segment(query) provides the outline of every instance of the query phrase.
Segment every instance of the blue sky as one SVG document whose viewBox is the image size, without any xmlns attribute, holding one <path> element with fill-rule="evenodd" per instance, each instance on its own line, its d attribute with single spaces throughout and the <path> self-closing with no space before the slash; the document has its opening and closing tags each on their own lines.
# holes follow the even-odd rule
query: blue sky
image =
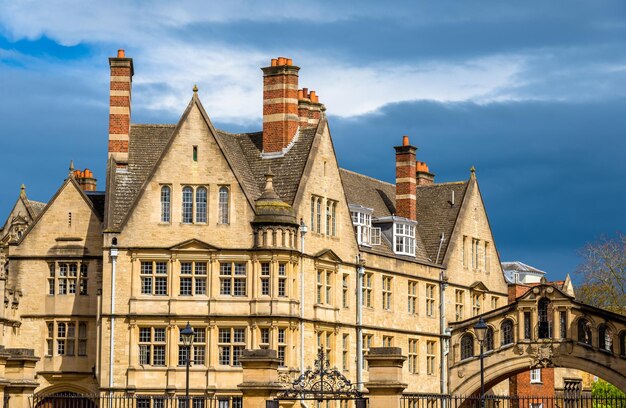
<svg viewBox="0 0 626 408">
<path fill-rule="evenodd" d="M 301 68 L 300 85 L 317 91 L 326 106 L 340 166 L 389 181 L 394 179 L 393 148 L 405 133 L 418 148 L 418 159 L 427 162 L 439 181 L 465 180 L 474 164 L 502 260 L 520 260 L 547 271 L 552 279 L 562 278 L 579 264 L 578 248 L 601 235 L 626 230 L 626 188 L 626 5 L 623 1 L 511 2 L 500 1 L 374 2 L 211 2 L 49 1 L 45 2 L 0 0 L 0 106 L 2 163 L 0 213 L 7 214 L 24 182 L 30 198 L 47 202 L 66 176 L 70 158 L 80 168 L 91 167 L 103 187 L 108 123 L 108 59 L 121 47 L 134 59 L 133 123 L 175 123 L 189 101 L 193 84 L 198 84 L 201 99 L 216 126 L 229 131 L 258 130 L 261 122 L 261 67 L 277 56 L 291 57 Z"/>
</svg>

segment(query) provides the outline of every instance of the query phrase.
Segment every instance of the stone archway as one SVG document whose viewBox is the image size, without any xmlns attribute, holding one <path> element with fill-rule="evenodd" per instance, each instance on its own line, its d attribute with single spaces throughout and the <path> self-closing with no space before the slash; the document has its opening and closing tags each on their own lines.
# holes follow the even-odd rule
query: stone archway
<svg viewBox="0 0 626 408">
<path fill-rule="evenodd" d="M 495 349 L 484 356 L 484 377 L 487 388 L 516 374 L 536 368 L 560 367 L 582 370 L 602 378 L 621 389 L 626 389 L 626 354 L 622 351 L 624 339 L 621 335 L 626 332 L 626 317 L 576 301 L 573 296 L 564 293 L 554 286 L 543 283 L 532 288 L 509 305 L 464 321 L 452 324 L 451 350 L 448 356 L 449 364 L 449 392 L 456 395 L 473 395 L 480 389 L 480 357 L 462 351 L 468 349 L 467 339 L 473 337 L 473 327 L 481 317 L 490 327 L 501 328 L 495 332 Z M 503 322 L 508 325 L 505 333 Z"/>
</svg>

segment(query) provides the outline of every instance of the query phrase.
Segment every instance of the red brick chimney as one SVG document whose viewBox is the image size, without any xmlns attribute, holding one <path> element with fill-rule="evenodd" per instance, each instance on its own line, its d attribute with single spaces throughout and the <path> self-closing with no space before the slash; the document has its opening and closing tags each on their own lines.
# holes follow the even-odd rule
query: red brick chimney
<svg viewBox="0 0 626 408">
<path fill-rule="evenodd" d="M 416 185 L 420 186 L 425 185 L 434 185 L 434 179 L 435 175 L 429 172 L 429 168 L 425 162 L 416 161 Z"/>
<path fill-rule="evenodd" d="M 298 75 L 299 67 L 292 65 L 292 60 L 283 57 L 271 60 L 271 66 L 262 68 L 263 74 L 263 153 L 279 153 L 291 143 L 297 131 L 299 123 L 298 96 Z"/>
<path fill-rule="evenodd" d="M 301 128 L 317 126 L 321 117 L 321 112 L 325 110 L 324 105 L 319 102 L 319 98 L 314 90 L 309 92 L 308 88 L 304 88 L 298 91 L 298 112 L 300 120 L 300 126 Z"/>
<path fill-rule="evenodd" d="M 408 136 L 403 136 L 403 141 L 402 146 L 395 146 L 396 154 L 396 215 L 402 217 L 413 220 L 417 220 L 416 189 L 416 153 L 417 147 L 410 145 Z"/>
<path fill-rule="evenodd" d="M 75 170 L 73 174 L 75 179 L 83 191 L 96 191 L 97 181 L 94 177 L 92 172 L 87 168 L 83 171 L 79 170 Z"/>
<path fill-rule="evenodd" d="M 130 126 L 132 79 L 134 72 L 132 58 L 126 58 L 124 50 L 120 49 L 117 54 L 117 57 L 109 58 L 110 70 L 110 106 L 108 156 L 114 158 L 118 165 L 125 166 L 128 162 L 128 151 Z"/>
</svg>

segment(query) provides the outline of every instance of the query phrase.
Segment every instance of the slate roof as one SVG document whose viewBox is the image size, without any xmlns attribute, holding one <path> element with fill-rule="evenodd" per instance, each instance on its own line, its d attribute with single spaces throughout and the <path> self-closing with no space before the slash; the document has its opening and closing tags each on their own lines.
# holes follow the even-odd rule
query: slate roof
<svg viewBox="0 0 626 408">
<path fill-rule="evenodd" d="M 417 206 L 417 249 L 416 258 L 436 263 L 437 253 L 439 249 L 441 233 L 444 232 L 444 242 L 440 251 L 438 263 L 443 261 L 454 226 L 469 182 L 442 183 L 429 186 L 418 186 L 416 194 Z M 349 204 L 357 204 L 374 210 L 373 217 L 377 218 L 390 216 L 395 213 L 395 185 L 353 172 L 344 169 L 339 169 Z M 371 252 L 382 253 L 396 257 L 388 241 L 380 246 L 373 246 Z M 454 205 L 451 204 L 452 190 L 455 194 Z"/>
<path fill-rule="evenodd" d="M 456 182 L 435 184 L 431 186 L 418 186 L 416 190 L 418 230 L 426 247 L 426 250 L 435 263 L 441 263 L 445 256 L 450 240 L 469 182 L 470 181 Z M 444 239 L 439 256 L 439 261 L 436 260 L 440 242 L 441 233 L 444 233 Z M 452 193 L 454 191 L 454 204 L 451 203 Z"/>
<path fill-rule="evenodd" d="M 293 206 L 293 204 L 315 136 L 317 128 L 306 128 L 299 131 L 298 139 L 284 156 L 270 159 L 261 159 L 262 145 L 262 132 L 234 134 L 218 131 L 218 138 L 224 142 L 225 152 L 231 163 L 241 175 L 241 179 L 253 200 L 257 199 L 262 193 L 265 183 L 265 175 L 270 168 L 274 176 L 274 189 L 281 199 Z"/>
<path fill-rule="evenodd" d="M 25 199 L 27 206 L 32 212 L 32 219 L 35 219 L 43 210 L 46 207 L 47 203 Z"/>
<path fill-rule="evenodd" d="M 162 152 L 175 128 L 175 125 L 139 125 L 133 124 L 130 129 L 129 144 L 128 170 L 126 172 L 112 171 L 109 189 L 112 193 L 111 198 L 110 218 L 107 223 L 109 228 L 119 228 L 136 197 Z"/>
</svg>

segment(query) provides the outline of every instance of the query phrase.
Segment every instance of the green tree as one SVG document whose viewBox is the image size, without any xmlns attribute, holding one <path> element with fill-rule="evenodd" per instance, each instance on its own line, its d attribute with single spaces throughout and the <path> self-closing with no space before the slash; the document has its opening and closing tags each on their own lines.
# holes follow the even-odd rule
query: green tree
<svg viewBox="0 0 626 408">
<path fill-rule="evenodd" d="M 602 236 L 596 242 L 588 243 L 581 251 L 583 261 L 577 270 L 577 274 L 582 275 L 583 283 L 576 288 L 576 298 L 582 302 L 618 313 L 626 315 L 626 235 L 619 232 L 613 237 Z"/>
<path fill-rule="evenodd" d="M 613 385 L 599 378 L 592 386 L 592 396 L 599 398 L 626 398 L 626 394 Z"/>
</svg>

